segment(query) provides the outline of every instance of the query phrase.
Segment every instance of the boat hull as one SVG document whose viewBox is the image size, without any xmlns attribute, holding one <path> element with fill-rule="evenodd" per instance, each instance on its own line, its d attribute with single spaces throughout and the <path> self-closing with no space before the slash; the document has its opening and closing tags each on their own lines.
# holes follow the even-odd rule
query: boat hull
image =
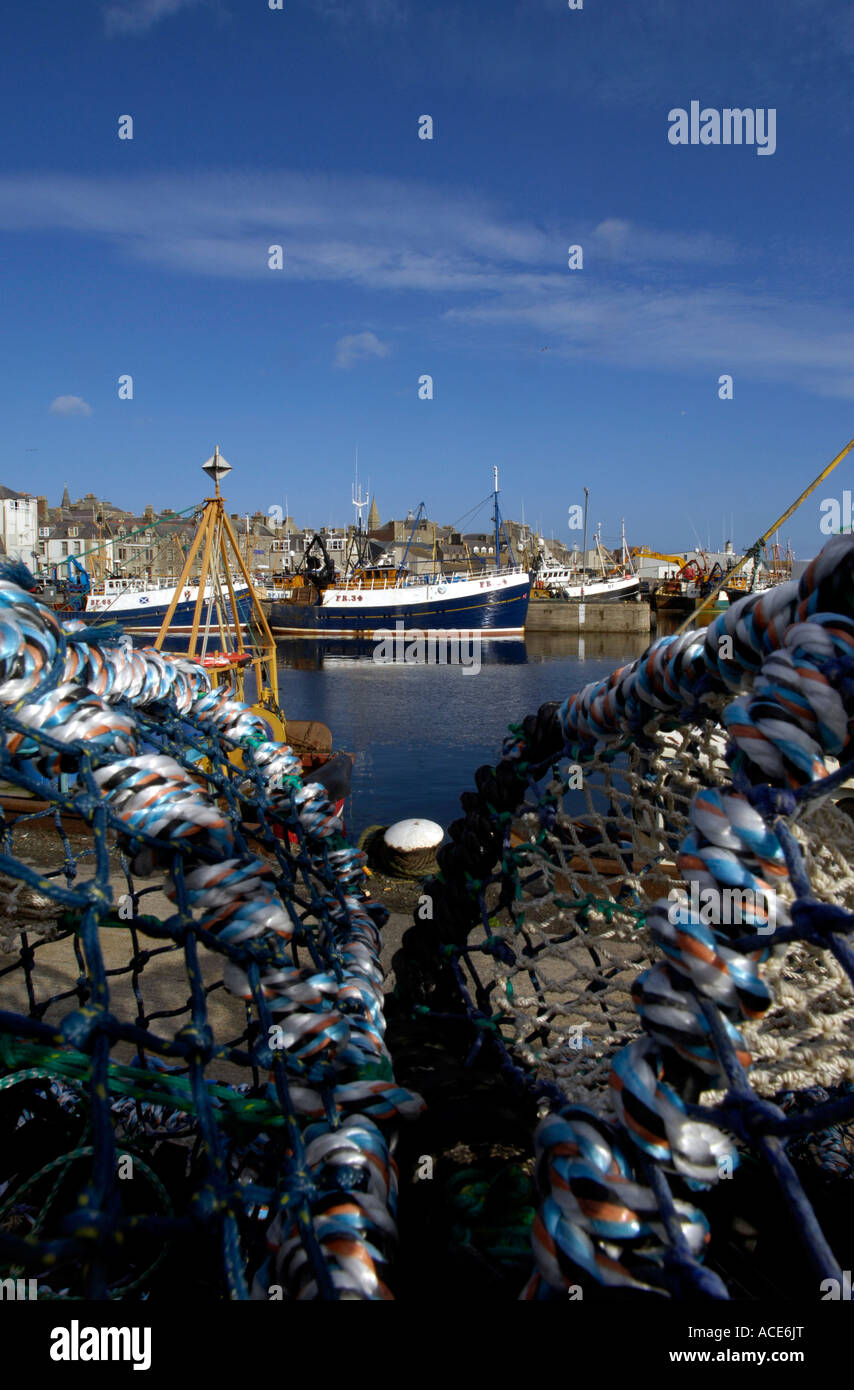
<svg viewBox="0 0 854 1390">
<path fill-rule="evenodd" d="M 481 633 L 494 636 L 518 635 L 524 631 L 530 594 L 530 579 L 526 576 L 505 576 L 482 580 L 468 580 L 461 584 L 418 585 L 412 594 L 400 588 L 370 591 L 340 590 L 326 591 L 325 602 L 305 603 L 275 600 L 269 604 L 268 619 L 274 634 L 327 634 L 332 636 L 375 637 L 378 632 L 398 632 L 411 633 L 435 631 Z"/>
<path fill-rule="evenodd" d="M 564 596 L 572 602 L 608 603 L 621 601 L 640 597 L 640 581 L 635 577 L 629 577 L 624 579 L 612 581 L 593 581 L 584 585 L 566 585 L 563 590 Z"/>
<path fill-rule="evenodd" d="M 123 607 L 108 602 L 104 607 L 73 611 L 57 610 L 64 617 L 78 618 L 93 626 L 117 622 L 130 634 L 144 634 L 159 630 L 168 610 L 168 595 L 165 601 Z M 178 601 L 169 629 L 169 634 L 178 636 L 192 633 L 195 599 Z M 209 622 L 211 634 L 219 634 L 219 624 L 216 607 L 210 599 L 202 604 L 199 630 L 203 633 Z M 247 593 L 235 598 L 240 626 L 248 626 L 253 603 Z M 225 625 L 233 625 L 234 619 L 230 600 L 226 600 L 223 611 Z"/>
</svg>

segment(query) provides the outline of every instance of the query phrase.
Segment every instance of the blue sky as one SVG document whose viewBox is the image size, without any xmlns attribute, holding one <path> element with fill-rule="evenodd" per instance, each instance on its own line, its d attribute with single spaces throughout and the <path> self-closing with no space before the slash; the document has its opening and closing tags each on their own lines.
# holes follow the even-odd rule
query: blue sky
<svg viewBox="0 0 854 1390">
<path fill-rule="evenodd" d="M 260 0 L 43 0 L 6 9 L 0 22 L 2 52 L 0 218 L 3 354 L 0 482 L 49 495 L 93 491 L 125 506 L 187 507 L 206 492 L 199 466 L 217 443 L 234 468 L 226 491 L 233 511 L 285 505 L 307 526 L 349 521 L 354 450 L 385 520 L 424 500 L 434 519 L 453 522 L 490 491 L 493 463 L 500 465 L 504 509 L 568 540 L 567 509 L 591 489 L 591 519 L 613 538 L 624 515 L 631 540 L 667 550 L 732 535 L 739 547 L 755 538 L 854 433 L 854 328 L 851 266 L 854 12 L 847 0 L 727 0 L 709 7 L 678 0 L 585 0 L 580 12 L 557 0 L 417 4 L 415 0 L 285 0 L 282 12 Z M 695 100 L 706 106 L 775 109 L 778 147 L 769 158 L 750 146 L 672 146 L 667 112 Z M 854 488 L 854 461 L 846 461 L 783 531 L 801 557 L 820 547 L 819 500 Z M 568 245 L 583 245 L 584 270 L 567 269 Z M 121 374 L 133 375 L 134 400 L 117 399 Z M 133 116 L 134 140 L 118 139 L 118 117 Z M 433 117 L 434 140 L 418 139 L 418 117 Z M 720 374 L 733 376 L 733 400 L 718 399 Z M 283 270 L 269 269 L 267 248 L 283 246 Z M 434 399 L 418 400 L 421 375 L 433 376 Z"/>
</svg>

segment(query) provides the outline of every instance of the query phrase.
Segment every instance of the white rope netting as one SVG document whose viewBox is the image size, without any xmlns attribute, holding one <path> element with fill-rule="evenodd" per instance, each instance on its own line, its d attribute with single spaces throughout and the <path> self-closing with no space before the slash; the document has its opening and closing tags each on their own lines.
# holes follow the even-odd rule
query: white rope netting
<svg viewBox="0 0 854 1390">
<path fill-rule="evenodd" d="M 564 763 L 540 796 L 555 809 L 551 824 L 544 831 L 540 808 L 529 805 L 512 822 L 506 847 L 514 865 L 517 898 L 508 908 L 489 913 L 489 935 L 514 954 L 512 966 L 474 951 L 462 963 L 489 991 L 490 1002 L 512 1056 L 536 1078 L 557 1084 L 570 1102 L 590 1103 L 594 1092 L 599 1113 L 612 1109 L 608 1079 L 613 1054 L 643 1031 L 631 995 L 632 982 L 657 959 L 642 919 L 646 907 L 685 885 L 676 866 L 676 849 L 687 831 L 690 802 L 699 787 L 729 787 L 729 770 L 723 756 L 727 738 L 712 719 L 680 730 L 646 730 L 649 747 L 630 746 L 615 759 L 598 758 L 582 768 Z M 854 1016 L 854 990 L 831 954 L 797 942 L 767 964 L 774 1002 L 760 1020 L 741 1026 L 753 1059 L 752 1082 L 760 1096 L 854 1079 L 854 1059 L 838 1046 L 840 1032 Z M 854 908 L 854 822 L 843 805 L 828 801 L 805 811 L 794 825 L 815 895 L 825 901 Z M 792 887 L 786 880 L 780 900 L 791 901 Z M 704 1100 L 712 1101 L 719 1093 L 705 1092 Z"/>
</svg>

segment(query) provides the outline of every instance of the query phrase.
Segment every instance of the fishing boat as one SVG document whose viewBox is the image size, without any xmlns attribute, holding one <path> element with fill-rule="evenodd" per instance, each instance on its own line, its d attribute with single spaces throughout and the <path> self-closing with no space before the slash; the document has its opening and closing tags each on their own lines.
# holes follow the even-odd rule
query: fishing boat
<svg viewBox="0 0 854 1390">
<path fill-rule="evenodd" d="M 170 635 L 185 635 L 191 633 L 200 591 L 199 584 L 187 580 L 182 586 L 174 579 L 146 582 L 122 578 L 109 578 L 93 584 L 82 609 L 74 613 L 92 625 L 118 620 L 129 634 L 142 634 L 159 630 L 167 613 L 172 609 L 169 627 Z M 234 607 L 227 587 L 206 584 L 200 611 L 200 623 L 204 627 L 210 624 L 219 627 L 220 617 L 228 626 L 248 624 L 252 609 L 252 601 L 248 584 L 232 576 L 231 590 L 234 596 Z"/>
<path fill-rule="evenodd" d="M 246 624 L 251 617 L 252 605 L 248 576 L 245 580 L 233 559 L 227 576 L 213 569 L 200 589 L 200 575 L 190 575 L 181 546 L 177 545 L 183 567 L 181 575 L 155 579 L 138 575 L 127 576 L 108 573 L 105 544 L 102 537 L 91 552 L 94 575 L 90 573 L 75 556 L 67 556 L 68 577 L 61 577 L 57 567 L 52 576 L 40 576 L 39 594 L 62 619 L 83 618 L 90 627 L 118 621 L 131 636 L 158 632 L 168 612 L 170 637 L 191 634 L 196 619 L 201 630 Z M 198 541 L 193 550 L 198 554 Z"/>
<path fill-rule="evenodd" d="M 601 576 L 597 579 L 584 577 L 578 567 L 554 564 L 546 564 L 537 571 L 535 577 L 535 591 L 540 595 L 553 597 L 558 596 L 575 601 L 581 600 L 602 602 L 633 597 L 639 593 L 640 583 L 638 576 L 627 573 Z"/>
<path fill-rule="evenodd" d="M 492 636 L 517 636 L 524 631 L 531 589 L 531 575 L 515 559 L 498 506 L 498 468 L 494 470 L 495 570 L 475 572 L 413 574 L 406 569 L 406 561 L 417 525 L 426 510 L 423 501 L 418 508 L 404 555 L 398 566 L 388 557 L 369 563 L 357 560 L 344 578 L 337 577 L 322 537 L 316 535 L 291 586 L 269 604 L 269 620 L 273 633 L 286 634 L 370 637 L 382 631 L 407 632 L 441 631 Z M 502 534 L 510 562 L 502 567 L 500 551 Z"/>
<path fill-rule="evenodd" d="M 696 567 L 686 564 L 675 577 L 661 581 L 656 585 L 652 597 L 653 606 L 656 612 L 683 613 L 692 613 L 702 601 L 705 590 L 703 581 L 698 575 Z"/>
<path fill-rule="evenodd" d="M 542 563 L 535 569 L 534 582 L 534 590 L 538 593 L 549 593 L 577 580 L 579 572 L 578 567 L 574 565 L 565 565 L 549 560 Z"/>
<path fill-rule="evenodd" d="M 706 621 L 710 613 L 717 612 L 750 592 L 760 592 L 781 581 L 784 576 L 772 577 L 767 565 L 755 566 L 749 555 L 739 558 L 735 556 L 730 542 L 727 542 L 723 563 L 716 559 L 711 566 L 705 552 L 700 551 L 691 559 L 685 561 L 675 576 L 659 582 L 654 591 L 653 602 L 656 611 L 691 613 L 698 611 Z M 710 605 L 706 601 L 711 594 L 716 602 Z"/>
<path fill-rule="evenodd" d="M 625 600 L 639 595 L 640 581 L 636 575 L 625 574 L 601 578 L 563 586 L 563 596 L 572 601 L 599 602 L 597 603 Z"/>
<path fill-rule="evenodd" d="M 591 577 L 585 571 L 574 574 L 571 580 L 557 585 L 563 597 L 572 602 L 611 602 L 640 597 L 640 579 L 634 572 L 631 556 L 626 544 L 625 526 L 622 522 L 620 563 L 607 565 L 599 536 L 595 536 L 600 568 L 599 577 Z"/>
<path fill-rule="evenodd" d="M 511 636 L 523 633 L 530 594 L 530 575 L 519 565 L 478 577 L 461 574 L 422 577 L 398 573 L 395 584 L 377 583 L 374 576 L 347 580 L 319 591 L 311 585 L 293 588 L 271 604 L 270 619 L 274 634 L 327 634 L 333 636 L 369 636 L 383 629 L 396 630 L 398 623 L 404 623 L 403 632 L 439 630 L 478 632 L 494 636 Z"/>
</svg>

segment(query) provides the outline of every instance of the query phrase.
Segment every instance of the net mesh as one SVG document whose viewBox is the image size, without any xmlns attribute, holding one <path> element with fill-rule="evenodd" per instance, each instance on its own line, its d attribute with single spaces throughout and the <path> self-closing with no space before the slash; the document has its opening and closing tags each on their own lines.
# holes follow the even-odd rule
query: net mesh
<svg viewBox="0 0 854 1390">
<path fill-rule="evenodd" d="M 842 1286 L 841 1264 L 817 1218 L 815 1183 L 851 1174 L 854 1155 L 852 884 L 854 840 L 847 789 L 853 666 L 852 538 L 836 538 L 799 581 L 741 600 L 707 630 L 659 640 L 631 666 L 512 727 L 500 764 L 480 769 L 427 891 L 429 908 L 405 940 L 395 964 L 405 1008 L 429 1021 L 468 1064 L 493 1066 L 516 1092 L 536 1099 L 541 1117 L 534 1143 L 536 1273 L 525 1288 L 527 1299 L 566 1297 L 566 1291 L 685 1296 L 767 1291 L 782 1230 L 789 1250 L 796 1234 L 809 1255 L 804 1291 L 818 1297 L 818 1273 Z M 763 1269 L 744 1275 L 763 1211 Z M 757 1162 L 771 1168 L 777 1196 L 751 1183 Z M 850 1262 L 850 1233 L 833 1206 L 832 1228 Z M 717 1240 L 707 1210 L 730 1232 Z"/>
<path fill-rule="evenodd" d="M 396 1086 L 384 1038 L 379 943 L 384 911 L 364 894 L 363 858 L 349 843 L 322 786 L 302 779 L 299 758 L 271 738 L 264 720 L 211 683 L 204 669 L 74 623 L 64 625 L 9 578 L 0 584 L 0 720 L 5 811 L 0 852 L 2 935 L 0 969 L 0 1259 L 6 1279 L 36 1279 L 38 1298 L 163 1296 L 180 1287 L 184 1297 L 387 1298 L 385 1275 L 395 1245 L 397 1176 L 389 1145 L 401 1117 L 419 1112 L 420 1098 Z"/>
<path fill-rule="evenodd" d="M 488 1291 L 526 1298 L 712 1296 L 778 1290 L 783 1266 L 815 1296 L 818 1277 L 839 1281 L 852 1244 L 834 1185 L 850 1179 L 854 1117 L 852 1049 L 854 834 L 846 789 L 854 692 L 854 540 L 832 540 L 799 582 L 741 600 L 707 630 L 658 641 L 633 665 L 512 727 L 499 764 L 479 770 L 395 960 L 395 997 L 383 996 L 379 950 L 385 910 L 364 893 L 363 856 L 348 843 L 326 794 L 257 715 L 191 664 L 58 619 L 34 599 L 21 572 L 0 581 L 0 720 L 4 815 L 0 845 L 0 1276 L 36 1279 L 40 1298 L 135 1297 L 387 1299 L 394 1284 L 419 1296 L 452 1245 Z M 393 1148 L 409 1171 L 436 1157 L 438 1182 L 399 1187 Z"/>
<path fill-rule="evenodd" d="M 531 1077 L 556 1083 L 567 1098 L 584 1103 L 598 1092 L 600 1105 L 611 1108 L 608 1081 L 611 1053 L 643 1031 L 630 994 L 637 975 L 652 966 L 657 953 L 645 924 L 648 908 L 684 882 L 676 864 L 679 844 L 689 830 L 690 802 L 700 787 L 729 785 L 719 726 L 711 721 L 684 734 L 646 729 L 653 750 L 628 749 L 612 761 L 596 756 L 582 767 L 568 756 L 543 785 L 550 826 L 544 831 L 537 809 L 522 810 L 511 819 L 502 866 L 513 878 L 513 900 L 497 909 L 501 894 L 497 883 L 483 893 L 486 922 L 471 932 L 458 963 L 469 994 L 487 993 L 497 1028 L 512 1055 Z M 743 1030 L 753 1060 L 752 1085 L 761 1094 L 854 1080 L 854 1054 L 839 1046 L 840 1030 L 854 1018 L 854 990 L 842 967 L 824 951 L 794 943 L 783 958 L 769 962 L 765 971 L 775 999 L 761 1019 L 745 1023 Z M 826 901 L 851 906 L 854 826 L 849 815 L 832 803 L 810 808 L 794 830 L 816 893 Z M 779 888 L 781 903 L 793 901 L 790 883 Z"/>
</svg>

